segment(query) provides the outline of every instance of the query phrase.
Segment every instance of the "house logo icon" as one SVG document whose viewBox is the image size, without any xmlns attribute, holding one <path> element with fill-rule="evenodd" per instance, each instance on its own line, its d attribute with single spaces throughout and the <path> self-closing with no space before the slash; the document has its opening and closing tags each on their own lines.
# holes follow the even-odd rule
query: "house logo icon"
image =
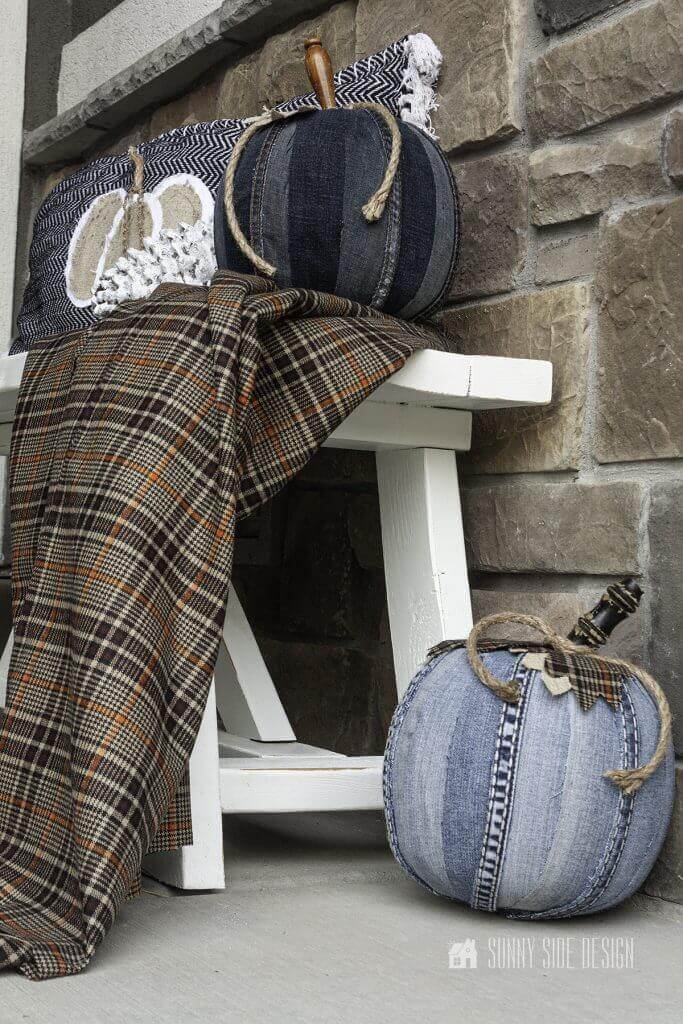
<svg viewBox="0 0 683 1024">
<path fill-rule="evenodd" d="M 477 968 L 477 952 L 475 940 L 469 938 L 462 942 L 454 942 L 449 950 L 449 969 Z"/>
</svg>

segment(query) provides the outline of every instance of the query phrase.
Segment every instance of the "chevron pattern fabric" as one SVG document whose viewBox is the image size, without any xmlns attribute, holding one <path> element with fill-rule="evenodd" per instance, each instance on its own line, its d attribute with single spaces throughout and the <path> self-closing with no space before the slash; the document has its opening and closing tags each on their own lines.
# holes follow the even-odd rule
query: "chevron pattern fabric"
<svg viewBox="0 0 683 1024">
<path fill-rule="evenodd" d="M 119 204 L 132 185 L 132 166 L 127 154 L 97 158 L 58 184 L 43 203 L 37 215 L 29 258 L 30 275 L 18 321 L 19 337 L 11 349 L 12 354 L 27 350 L 32 341 L 54 334 L 89 327 L 95 320 L 91 301 L 74 302 L 67 287 L 66 272 L 75 231 L 96 199 L 118 191 Z M 191 175 L 200 180 L 215 198 L 231 149 L 249 121 L 241 119 L 229 119 L 181 126 L 139 147 L 144 161 L 144 189 L 149 194 L 172 175 Z M 418 119 L 412 109 L 412 92 L 408 83 L 409 46 L 408 37 L 342 70 L 334 77 L 338 104 L 344 106 L 363 101 L 379 102 L 396 115 L 415 124 Z M 313 93 L 294 98 L 280 105 L 280 109 L 289 111 L 318 105 Z"/>
</svg>

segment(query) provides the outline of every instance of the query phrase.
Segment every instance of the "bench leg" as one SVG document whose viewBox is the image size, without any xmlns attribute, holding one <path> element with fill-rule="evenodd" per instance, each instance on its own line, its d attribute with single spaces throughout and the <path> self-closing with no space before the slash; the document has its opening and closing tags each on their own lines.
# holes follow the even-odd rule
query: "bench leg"
<svg viewBox="0 0 683 1024">
<path fill-rule="evenodd" d="M 220 802 L 218 737 L 216 713 L 215 687 L 212 683 L 203 719 L 189 763 L 193 832 L 193 844 L 175 851 L 149 855 L 143 861 L 143 872 L 180 889 L 221 889 L 225 887 L 222 833 L 222 819 Z"/>
<path fill-rule="evenodd" d="M 377 469 L 387 598 L 399 700 L 416 671 L 425 659 L 428 648 L 441 640 L 466 636 L 472 624 L 472 616 L 455 452 L 438 449 L 415 449 L 377 452 Z"/>
</svg>

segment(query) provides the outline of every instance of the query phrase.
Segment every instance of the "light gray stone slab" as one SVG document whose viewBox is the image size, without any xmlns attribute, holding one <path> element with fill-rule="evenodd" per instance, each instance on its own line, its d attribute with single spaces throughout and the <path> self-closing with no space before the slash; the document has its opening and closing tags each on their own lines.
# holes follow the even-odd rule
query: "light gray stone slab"
<svg viewBox="0 0 683 1024">
<path fill-rule="evenodd" d="M 259 40 L 294 18 L 303 17 L 327 5 L 325 0 L 226 0 L 220 10 L 206 16 L 91 92 L 85 100 L 25 135 L 24 158 L 28 164 L 40 165 L 73 160 L 146 107 L 158 105 L 180 93 L 209 68 L 221 62 L 233 61 Z"/>
<path fill-rule="evenodd" d="M 3 1019 L 31 1024 L 70 1024 L 81 1019 L 91 1024 L 213 1024 L 229 1020 L 241 1024 L 398 1024 L 466 1022 L 470 1024 L 532 1024 L 558 1018 L 565 1024 L 643 1024 L 678 1024 L 683 990 L 680 956 L 681 907 L 639 895 L 616 911 L 568 921 L 521 922 L 481 913 L 426 892 L 404 875 L 387 850 L 384 819 L 377 813 L 224 817 L 227 887 L 224 892 L 181 894 L 144 879 L 142 897 L 125 905 L 87 972 L 46 985 L 32 985 L 10 972 L 3 973 Z M 612 945 L 625 937 L 634 939 L 634 968 L 582 966 L 582 943 Z M 479 951 L 477 969 L 449 970 L 449 947 L 471 937 Z M 535 954 L 525 969 L 510 969 L 496 954 L 517 945 L 522 938 Z M 543 953 L 554 949 L 571 953 L 572 967 L 546 964 Z"/>
<path fill-rule="evenodd" d="M 170 4 L 165 0 L 120 0 L 85 27 L 73 26 L 72 35 L 62 48 L 57 98 L 57 113 L 61 113 L 81 103 L 92 91 L 145 57 L 150 51 L 166 44 L 168 40 L 206 16 L 222 8 L 222 0 L 175 0 Z"/>
</svg>

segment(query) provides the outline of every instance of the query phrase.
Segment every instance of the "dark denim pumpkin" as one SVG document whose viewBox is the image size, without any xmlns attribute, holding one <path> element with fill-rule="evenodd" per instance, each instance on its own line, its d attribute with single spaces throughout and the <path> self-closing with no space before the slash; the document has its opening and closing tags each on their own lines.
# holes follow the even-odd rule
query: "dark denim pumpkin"
<svg viewBox="0 0 683 1024">
<path fill-rule="evenodd" d="M 281 286 L 305 287 L 334 293 L 406 318 L 429 315 L 440 307 L 450 287 L 455 269 L 459 230 L 457 194 L 453 177 L 442 151 L 424 131 L 399 120 L 402 141 L 400 163 L 384 213 L 376 223 L 367 223 L 361 209 L 382 181 L 391 149 L 390 133 L 381 116 L 371 110 L 337 109 L 307 113 L 263 128 L 249 141 L 238 165 L 234 184 L 235 210 L 239 224 L 256 253 L 278 268 L 275 280 Z M 215 243 L 218 266 L 252 274 L 254 269 L 235 244 L 220 200 L 215 207 Z"/>
</svg>

